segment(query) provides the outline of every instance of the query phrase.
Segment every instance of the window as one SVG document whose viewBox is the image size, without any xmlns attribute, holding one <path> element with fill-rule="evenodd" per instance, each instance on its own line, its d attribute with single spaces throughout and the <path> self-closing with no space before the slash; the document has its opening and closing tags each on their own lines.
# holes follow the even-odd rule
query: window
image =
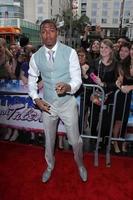
<svg viewBox="0 0 133 200">
<path fill-rule="evenodd" d="M 97 16 L 97 11 L 96 10 L 92 10 L 91 15 L 92 17 Z"/>
<path fill-rule="evenodd" d="M 124 7 L 126 8 L 130 8 L 132 4 L 132 0 L 128 1 L 130 0 L 126 1 L 125 2 Z"/>
<path fill-rule="evenodd" d="M 92 26 L 94 24 L 95 26 L 96 22 L 96 18 L 92 18 L 91 21 Z"/>
<path fill-rule="evenodd" d="M 106 24 L 107 23 L 107 19 L 103 18 L 102 17 L 101 22 L 102 24 Z"/>
<path fill-rule="evenodd" d="M 114 9 L 117 9 L 115 10 L 120 9 L 120 1 L 119 0 L 115 2 L 114 3 Z"/>
<path fill-rule="evenodd" d="M 127 23 L 125 24 L 129 23 L 129 19 L 127 17 L 125 20 L 124 18 L 124 23 Z"/>
<path fill-rule="evenodd" d="M 105 17 L 109 16 L 108 15 L 108 11 L 107 10 L 103 10 L 102 12 L 102 16 Z"/>
<path fill-rule="evenodd" d="M 119 17 L 119 10 L 114 10 L 113 13 L 114 18 L 115 17 Z"/>
<path fill-rule="evenodd" d="M 18 13 L 14 13 L 14 17 L 19 17 L 19 14 Z"/>
<path fill-rule="evenodd" d="M 81 11 L 81 15 L 84 16 L 82 15 L 86 15 L 86 11 Z"/>
<path fill-rule="evenodd" d="M 107 2 L 103 2 L 103 9 L 108 9 L 108 3 Z"/>
<path fill-rule="evenodd" d="M 86 9 L 86 2 L 84 5 L 82 2 L 81 9 L 83 11 L 87 10 Z"/>
<path fill-rule="evenodd" d="M 128 10 L 127 9 L 124 13 L 124 17 L 130 17 L 130 11 Z"/>
<path fill-rule="evenodd" d="M 42 21 L 43 19 L 42 15 L 41 17 L 40 15 L 38 18 L 39 21 Z"/>
<path fill-rule="evenodd" d="M 38 4 L 42 4 L 43 2 L 43 0 L 38 0 Z"/>
<path fill-rule="evenodd" d="M 6 0 L 6 5 L 7 4 L 12 4 L 14 2 L 11 0 Z M 2 4 L 4 2 L 5 3 L 3 0 L 0 0 L 0 4 Z"/>
<path fill-rule="evenodd" d="M 87 0 L 82 0 L 82 3 L 87 3 Z"/>
<path fill-rule="evenodd" d="M 43 13 L 43 7 L 38 7 L 38 13 Z"/>
<path fill-rule="evenodd" d="M 92 3 L 92 9 L 97 9 L 97 3 Z"/>
<path fill-rule="evenodd" d="M 118 24 L 118 18 L 113 18 L 112 23 L 114 24 Z"/>
</svg>

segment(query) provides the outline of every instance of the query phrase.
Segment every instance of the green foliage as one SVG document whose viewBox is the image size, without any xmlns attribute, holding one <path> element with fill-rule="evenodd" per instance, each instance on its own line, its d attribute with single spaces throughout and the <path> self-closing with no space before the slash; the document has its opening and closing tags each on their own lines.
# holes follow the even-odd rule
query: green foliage
<svg viewBox="0 0 133 200">
<path fill-rule="evenodd" d="M 64 11 L 63 15 L 64 23 L 64 28 L 66 31 L 69 30 L 70 26 L 70 21 L 71 19 L 72 29 L 73 34 L 75 31 L 79 33 L 81 33 L 83 31 L 86 24 L 90 23 L 90 22 L 89 18 L 85 15 L 82 15 L 79 19 L 79 16 L 78 15 L 74 17 L 73 18 L 72 13 L 70 9 L 69 9 L 65 11 Z"/>
</svg>

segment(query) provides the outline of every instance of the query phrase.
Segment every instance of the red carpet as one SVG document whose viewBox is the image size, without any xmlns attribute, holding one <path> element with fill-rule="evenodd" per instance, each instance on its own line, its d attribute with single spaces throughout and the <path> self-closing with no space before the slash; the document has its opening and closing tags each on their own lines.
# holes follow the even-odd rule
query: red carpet
<svg viewBox="0 0 133 200">
<path fill-rule="evenodd" d="M 0 200 L 133 200 L 133 158 L 130 158 L 114 156 L 112 158 L 112 168 L 105 168 L 105 157 L 100 154 L 100 162 L 97 168 L 93 166 L 93 156 L 88 153 L 85 153 L 85 163 L 89 172 L 89 181 L 86 183 L 82 183 L 78 175 L 77 169 L 74 161 L 73 160 L 73 155 L 71 151 L 69 152 L 61 151 L 63 152 L 56 151 L 56 165 L 51 180 L 47 184 L 41 183 L 41 176 L 46 164 L 43 159 L 44 155 L 43 148 L 35 146 L 26 145 L 11 143 L 4 142 L 0 142 Z"/>
</svg>

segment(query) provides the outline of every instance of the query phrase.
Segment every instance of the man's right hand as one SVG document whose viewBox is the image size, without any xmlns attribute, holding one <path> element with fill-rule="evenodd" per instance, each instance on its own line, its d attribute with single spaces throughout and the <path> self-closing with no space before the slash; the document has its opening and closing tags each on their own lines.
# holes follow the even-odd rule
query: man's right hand
<svg viewBox="0 0 133 200">
<path fill-rule="evenodd" d="M 39 98 L 38 98 L 34 99 L 34 100 L 36 104 L 39 108 L 41 110 L 49 113 L 50 115 L 50 105 L 43 100 Z"/>
</svg>

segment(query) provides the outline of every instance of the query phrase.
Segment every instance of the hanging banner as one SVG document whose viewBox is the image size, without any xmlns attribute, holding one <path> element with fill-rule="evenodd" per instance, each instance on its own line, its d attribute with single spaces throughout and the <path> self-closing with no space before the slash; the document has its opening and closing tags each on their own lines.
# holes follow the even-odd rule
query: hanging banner
<svg viewBox="0 0 133 200">
<path fill-rule="evenodd" d="M 2 126 L 14 128 L 30 130 L 35 131 L 43 131 L 42 114 L 42 112 L 33 104 L 32 100 L 28 95 L 28 87 L 23 85 L 21 81 L 15 80 L 9 80 L 11 81 L 4 80 L 0 80 L 0 125 Z M 58 133 L 66 133 L 66 130 L 64 126 L 62 121 L 60 121 L 58 128 Z M 40 89 L 40 94 L 42 97 L 42 92 Z"/>
</svg>

